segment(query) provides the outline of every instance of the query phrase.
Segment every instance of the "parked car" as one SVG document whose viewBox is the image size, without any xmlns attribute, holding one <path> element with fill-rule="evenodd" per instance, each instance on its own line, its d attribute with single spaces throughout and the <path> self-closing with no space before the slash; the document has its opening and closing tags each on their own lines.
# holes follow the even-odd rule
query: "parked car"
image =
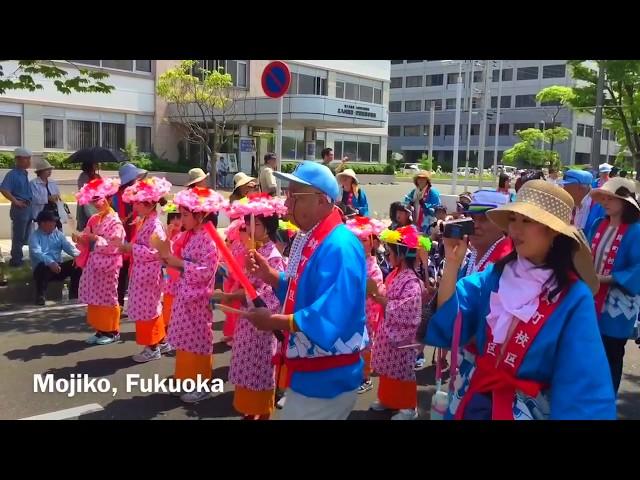
<svg viewBox="0 0 640 480">
<path fill-rule="evenodd" d="M 411 163 L 405 163 L 407 164 L 403 164 L 402 171 L 403 175 L 404 174 L 412 175 L 417 173 L 421 170 L 419 164 L 414 163 L 410 164 Z"/>
</svg>

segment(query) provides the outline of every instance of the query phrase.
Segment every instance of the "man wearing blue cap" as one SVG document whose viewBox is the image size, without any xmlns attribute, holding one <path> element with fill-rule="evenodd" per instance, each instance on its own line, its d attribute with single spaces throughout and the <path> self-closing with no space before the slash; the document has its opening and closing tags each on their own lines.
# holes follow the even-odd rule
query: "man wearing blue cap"
<svg viewBox="0 0 640 480">
<path fill-rule="evenodd" d="M 589 171 L 570 169 L 565 173 L 561 182 L 565 190 L 570 194 L 574 201 L 574 208 L 572 212 L 572 224 L 584 232 L 588 232 L 594 221 L 600 217 L 605 216 L 604 210 L 602 206 L 596 203 L 592 203 L 592 199 L 589 194 L 592 185 L 594 181 L 593 176 Z"/>
<path fill-rule="evenodd" d="M 280 419 L 346 419 L 355 405 L 358 388 L 361 384 L 363 364 L 360 353 L 368 343 L 365 325 L 366 273 L 365 257 L 361 243 L 344 225 L 335 203 L 340 196 L 340 188 L 329 168 L 316 162 L 304 161 L 292 174 L 274 173 L 277 177 L 290 181 L 286 203 L 290 218 L 300 229 L 292 245 L 287 273 L 278 274 L 256 251 L 250 252 L 250 265 L 253 272 L 273 287 L 284 307 L 284 315 L 272 315 L 266 308 L 253 309 L 246 317 L 260 330 L 282 330 L 288 333 L 284 363 L 288 380 L 287 400 L 281 413 Z"/>
</svg>

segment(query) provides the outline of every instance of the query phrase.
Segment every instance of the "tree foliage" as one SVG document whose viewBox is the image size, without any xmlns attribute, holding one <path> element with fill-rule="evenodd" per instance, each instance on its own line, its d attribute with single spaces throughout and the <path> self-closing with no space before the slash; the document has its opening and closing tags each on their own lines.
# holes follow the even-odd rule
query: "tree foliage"
<svg viewBox="0 0 640 480">
<path fill-rule="evenodd" d="M 531 128 L 515 132 L 521 140 L 505 151 L 502 158 L 506 164 L 512 164 L 522 163 L 527 165 L 540 167 L 547 166 L 554 168 L 559 168 L 561 164 L 559 153 L 553 150 L 541 148 L 542 142 L 549 145 L 560 143 L 567 140 L 572 133 L 569 129 L 562 127 L 556 127 L 542 131 L 536 128 Z"/>
</svg>

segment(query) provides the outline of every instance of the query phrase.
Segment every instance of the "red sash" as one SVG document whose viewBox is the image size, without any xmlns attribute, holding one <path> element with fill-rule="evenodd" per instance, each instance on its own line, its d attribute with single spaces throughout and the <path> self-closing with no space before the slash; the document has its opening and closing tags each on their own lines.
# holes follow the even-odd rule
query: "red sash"
<svg viewBox="0 0 640 480">
<path fill-rule="evenodd" d="M 90 252 L 90 241 L 82 239 L 78 242 L 77 247 L 80 252 L 79 256 L 75 258 L 75 262 L 76 266 L 83 269 L 87 264 Z M 98 224 L 100 220 L 100 214 L 94 214 L 88 221 L 86 226 L 91 234 L 93 231 L 93 227 Z"/>
<path fill-rule="evenodd" d="M 508 340 L 501 349 L 499 344 L 493 342 L 493 336 L 489 326 L 487 326 L 487 340 L 484 354 L 478 357 L 476 362 L 477 368 L 471 380 L 468 391 L 464 395 L 455 415 L 456 420 L 463 419 L 465 408 L 475 393 L 492 393 L 492 420 L 513 420 L 513 407 L 516 391 L 519 390 L 535 398 L 544 387 L 542 383 L 532 380 L 518 379 L 516 374 L 530 347 L 543 326 L 564 298 L 569 289 L 567 287 L 553 303 L 548 300 L 546 291 L 540 296 L 538 309 L 530 321 L 526 323 L 518 321 Z"/>
<path fill-rule="evenodd" d="M 304 248 L 294 277 L 290 279 L 283 311 L 285 315 L 293 314 L 296 300 L 298 282 L 309 260 L 323 241 L 342 221 L 339 209 L 334 209 L 331 214 L 324 219 L 312 233 Z M 285 332 L 285 338 L 282 344 L 282 350 L 274 360 L 277 364 L 283 361 L 287 367 L 287 380 L 285 384 L 289 385 L 292 373 L 296 371 L 316 371 L 339 367 L 354 363 L 360 359 L 359 354 L 341 355 L 335 355 L 323 357 L 288 359 L 285 354 L 289 339 L 290 332 Z"/>
<path fill-rule="evenodd" d="M 174 255 L 178 258 L 183 259 L 182 254 L 183 249 L 187 244 L 193 234 L 192 230 L 188 231 L 182 232 L 177 233 L 177 237 L 173 245 L 173 251 Z M 174 267 L 167 267 L 167 273 L 169 277 L 173 280 L 177 280 L 180 276 L 180 270 Z"/>
<path fill-rule="evenodd" d="M 614 236 L 613 242 L 606 258 L 602 272 L 598 272 L 604 276 L 609 276 L 612 270 L 616 255 L 623 237 L 628 229 L 629 224 L 620 224 Z M 598 291 L 595 297 L 595 305 L 597 315 L 599 319 L 603 310 L 605 301 L 610 289 L 610 284 L 601 283 Z M 595 261 L 598 246 L 602 240 L 602 237 L 609 225 L 609 220 L 605 219 L 600 224 L 592 241 L 591 247 L 593 256 Z"/>
</svg>

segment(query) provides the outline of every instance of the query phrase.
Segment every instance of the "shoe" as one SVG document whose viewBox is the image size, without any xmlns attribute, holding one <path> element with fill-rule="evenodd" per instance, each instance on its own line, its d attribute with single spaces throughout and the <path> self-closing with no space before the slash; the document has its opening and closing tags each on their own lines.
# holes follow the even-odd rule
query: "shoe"
<svg viewBox="0 0 640 480">
<path fill-rule="evenodd" d="M 424 368 L 425 363 L 425 359 L 423 358 L 419 358 L 418 360 L 417 358 L 414 368 L 414 370 L 419 370 L 423 368 Z"/>
<path fill-rule="evenodd" d="M 399 412 L 391 417 L 391 420 L 415 420 L 418 418 L 418 414 L 417 409 L 400 409 Z"/>
<path fill-rule="evenodd" d="M 142 352 L 133 356 L 132 358 L 135 362 L 140 363 L 145 363 L 151 361 L 156 360 L 161 358 L 161 356 L 159 348 L 152 349 L 148 347 L 145 347 Z"/>
<path fill-rule="evenodd" d="M 98 345 L 105 345 L 113 343 L 120 340 L 120 334 L 116 334 L 115 336 L 107 335 L 102 336 L 98 338 L 98 339 L 95 343 Z"/>
<path fill-rule="evenodd" d="M 161 342 L 158 346 L 161 354 L 168 354 L 172 352 L 173 350 L 173 348 L 170 343 L 166 342 L 162 343 Z"/>
<path fill-rule="evenodd" d="M 101 337 L 100 337 L 95 334 L 93 334 L 85 340 L 86 343 L 91 345 L 95 345 Z"/>
<path fill-rule="evenodd" d="M 193 404 L 197 403 L 210 397 L 210 392 L 206 391 L 199 392 L 195 391 L 194 392 L 186 393 L 180 396 L 180 398 L 183 402 Z"/>
<path fill-rule="evenodd" d="M 381 412 L 390 410 L 377 400 L 370 405 L 369 410 L 375 411 L 377 412 Z"/>
<path fill-rule="evenodd" d="M 38 296 L 36 299 L 35 304 L 39 306 L 45 306 L 46 304 L 46 300 L 44 296 Z"/>
<path fill-rule="evenodd" d="M 358 394 L 362 394 L 372 390 L 373 386 L 372 380 L 368 378 L 368 380 L 363 381 L 359 388 L 358 389 Z"/>
<path fill-rule="evenodd" d="M 282 409 L 284 406 L 286 402 L 286 397 L 283 395 L 276 403 L 276 405 L 275 405 L 277 409 Z"/>
</svg>

